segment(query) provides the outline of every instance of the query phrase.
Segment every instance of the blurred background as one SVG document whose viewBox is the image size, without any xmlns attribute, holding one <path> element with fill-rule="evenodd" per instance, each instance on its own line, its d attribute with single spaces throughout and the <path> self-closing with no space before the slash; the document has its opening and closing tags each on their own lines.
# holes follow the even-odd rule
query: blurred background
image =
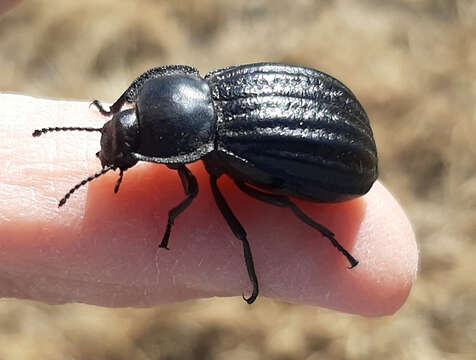
<svg viewBox="0 0 476 360">
<path fill-rule="evenodd" d="M 381 178 L 403 205 L 414 225 L 421 253 L 419 278 L 405 306 L 394 316 L 380 319 L 364 318 L 311 307 L 289 305 L 261 298 L 253 307 L 245 306 L 240 298 L 203 300 L 148 309 L 110 309 L 78 304 L 55 306 L 6 298 L 0 302 L 0 359 L 308 359 L 476 359 L 476 353 L 476 218 L 476 2 L 471 0 L 365 0 L 357 1 L 323 0 L 263 1 L 225 0 L 124 1 L 120 0 L 45 1 L 25 1 L 0 19 L 0 91 L 52 98 L 114 101 L 137 75 L 150 67 L 168 64 L 189 64 L 198 67 L 202 73 L 235 64 L 269 61 L 303 65 L 320 69 L 340 79 L 352 89 L 366 109 L 372 122 L 380 155 Z"/>
</svg>

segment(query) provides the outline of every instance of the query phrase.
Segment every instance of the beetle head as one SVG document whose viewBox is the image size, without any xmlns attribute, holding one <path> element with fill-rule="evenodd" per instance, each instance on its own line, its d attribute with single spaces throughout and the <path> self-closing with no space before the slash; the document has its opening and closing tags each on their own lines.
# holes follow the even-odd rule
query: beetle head
<svg viewBox="0 0 476 360">
<path fill-rule="evenodd" d="M 137 140 L 138 126 L 135 109 L 129 109 L 117 113 L 110 121 L 106 122 L 101 130 L 101 149 L 96 155 L 100 160 L 103 168 L 110 167 L 114 169 L 119 168 L 122 172 L 135 165 L 138 161 L 130 155 L 135 149 Z"/>
<path fill-rule="evenodd" d="M 137 139 L 138 126 L 135 109 L 129 109 L 117 113 L 110 121 L 106 122 L 102 128 L 78 127 L 52 127 L 35 130 L 32 135 L 36 137 L 49 132 L 64 131 L 76 131 L 101 132 L 101 150 L 95 155 L 100 159 L 103 169 L 83 180 L 70 189 L 59 202 L 58 206 L 61 207 L 74 192 L 82 186 L 106 173 L 111 170 L 120 169 L 119 178 L 113 191 L 117 193 L 121 184 L 124 171 L 136 164 L 138 160 L 131 155 L 135 148 Z"/>
</svg>

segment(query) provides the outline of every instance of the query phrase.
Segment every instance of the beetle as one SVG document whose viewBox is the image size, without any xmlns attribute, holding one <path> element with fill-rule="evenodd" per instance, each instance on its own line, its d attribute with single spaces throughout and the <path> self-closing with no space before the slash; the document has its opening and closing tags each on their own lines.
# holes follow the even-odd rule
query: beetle
<svg viewBox="0 0 476 360">
<path fill-rule="evenodd" d="M 91 103 L 103 115 L 111 118 L 102 128 L 74 127 L 43 128 L 32 132 L 35 137 L 50 131 L 99 131 L 101 135 L 101 150 L 96 154 L 102 164 L 102 170 L 78 183 L 59 202 L 60 207 L 80 187 L 111 170 L 119 170 L 119 176 L 113 192 L 118 193 L 124 172 L 140 161 L 163 164 L 177 171 L 187 197 L 169 211 L 167 224 L 159 247 L 167 249 L 172 228 L 177 217 L 189 207 L 199 190 L 197 179 L 186 165 L 202 159 L 210 176 L 210 186 L 217 206 L 235 237 L 242 242 L 245 263 L 253 289 L 251 295 L 243 299 L 250 304 L 258 298 L 259 286 L 247 233 L 230 208 L 218 185 L 218 179 L 223 175 L 230 175 L 239 190 L 260 201 L 276 206 L 290 209 L 298 219 L 322 234 L 345 256 L 353 269 L 359 262 L 335 239 L 334 233 L 305 214 L 289 197 L 297 198 L 313 202 L 335 203 L 349 200 L 366 194 L 378 176 L 378 159 L 376 146 L 367 114 L 353 93 L 337 79 L 315 69 L 276 63 L 258 63 L 230 67 L 210 72 L 203 79 L 196 68 L 183 65 L 172 65 L 153 68 L 140 75 L 108 109 L 96 99 Z"/>
</svg>

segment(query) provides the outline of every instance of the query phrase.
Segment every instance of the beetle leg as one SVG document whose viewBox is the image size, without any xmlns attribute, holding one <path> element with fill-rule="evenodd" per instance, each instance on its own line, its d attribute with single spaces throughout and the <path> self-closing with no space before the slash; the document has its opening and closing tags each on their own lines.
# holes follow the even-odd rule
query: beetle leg
<svg viewBox="0 0 476 360">
<path fill-rule="evenodd" d="M 322 225 L 314 221 L 308 216 L 293 202 L 286 196 L 268 193 L 263 192 L 239 181 L 235 181 L 235 182 L 239 189 L 248 195 L 256 199 L 275 206 L 288 208 L 292 210 L 297 217 L 306 224 L 319 231 L 322 235 L 330 240 L 333 246 L 335 246 L 347 259 L 351 265 L 350 269 L 354 267 L 359 263 L 334 237 L 335 234 Z"/>
<path fill-rule="evenodd" d="M 93 100 L 90 105 L 91 106 L 95 106 L 98 110 L 103 116 L 110 116 L 115 114 L 120 111 L 123 105 L 125 104 L 126 100 L 125 93 L 119 97 L 114 103 L 114 104 L 110 106 L 109 110 L 106 110 L 101 102 L 97 100 Z"/>
<path fill-rule="evenodd" d="M 199 190 L 197 181 L 195 177 L 189 169 L 185 165 L 181 165 L 177 167 L 178 174 L 179 174 L 184 190 L 184 191 L 187 196 L 180 204 L 170 210 L 168 214 L 168 220 L 166 230 L 159 246 L 160 248 L 164 248 L 169 250 L 168 243 L 172 227 L 176 218 L 184 211 L 189 207 L 193 200 L 197 195 Z"/>
<path fill-rule="evenodd" d="M 227 203 L 220 190 L 217 183 L 217 176 L 210 176 L 211 189 L 217 205 L 219 209 L 229 226 L 236 238 L 242 241 L 244 253 L 244 257 L 249 277 L 253 286 L 253 290 L 251 296 L 247 298 L 243 296 L 243 298 L 248 304 L 252 304 L 258 296 L 259 290 L 258 280 L 256 275 L 250 246 L 247 237 L 246 231 L 235 216 Z"/>
</svg>

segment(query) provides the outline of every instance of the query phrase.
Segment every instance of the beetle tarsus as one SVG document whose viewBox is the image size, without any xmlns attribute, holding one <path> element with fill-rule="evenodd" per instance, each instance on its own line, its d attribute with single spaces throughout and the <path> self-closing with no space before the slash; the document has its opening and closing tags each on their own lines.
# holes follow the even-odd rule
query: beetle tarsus
<svg viewBox="0 0 476 360">
<path fill-rule="evenodd" d="M 114 193 L 116 193 L 117 194 L 119 190 L 120 186 L 122 182 L 123 176 L 123 170 L 120 170 L 119 178 L 118 179 L 114 189 Z"/>
<path fill-rule="evenodd" d="M 163 244 L 164 240 L 163 238 L 162 242 L 158 247 L 162 249 L 164 249 L 170 251 L 170 248 L 165 244 Z M 168 242 L 168 237 L 167 240 L 166 242 Z"/>
<path fill-rule="evenodd" d="M 319 231 L 323 236 L 330 240 L 331 244 L 340 252 L 344 255 L 350 264 L 349 270 L 358 265 L 358 261 L 336 240 L 333 233 L 322 225 L 316 222 L 309 217 L 295 204 L 291 202 L 291 209 L 299 219 L 308 225 Z"/>
<path fill-rule="evenodd" d="M 107 111 L 101 102 L 97 100 L 93 100 L 90 104 L 89 106 L 95 106 L 100 113 L 104 116 L 110 116 L 112 113 L 110 109 L 108 110 Z"/>
<path fill-rule="evenodd" d="M 166 230 L 163 236 L 161 243 L 159 244 L 159 248 L 170 250 L 168 247 L 168 242 L 170 237 L 171 229 L 173 222 L 169 221 L 171 220 L 169 218 L 168 224 L 167 222 Z M 170 217 L 170 213 L 169 216 Z"/>
<path fill-rule="evenodd" d="M 248 304 L 252 304 L 257 299 L 259 292 L 259 285 L 255 270 L 251 249 L 248 241 L 246 232 L 243 227 L 233 213 L 222 194 L 218 186 L 216 176 L 211 175 L 210 180 L 212 192 L 219 210 L 225 219 L 236 238 L 242 241 L 245 262 L 249 277 L 253 287 L 252 294 L 247 298 L 243 296 L 243 298 Z"/>
<path fill-rule="evenodd" d="M 252 293 L 247 299 L 243 294 L 243 298 L 248 304 L 252 304 L 257 298 L 259 293 L 259 286 L 257 278 L 254 267 L 252 255 L 250 247 L 246 237 L 246 235 L 242 240 L 243 243 L 244 257 L 249 277 L 253 287 Z"/>
<path fill-rule="evenodd" d="M 293 202 L 286 196 L 262 192 L 240 181 L 235 181 L 236 184 L 241 191 L 250 196 L 265 203 L 280 207 L 285 207 L 291 209 L 295 215 L 297 217 L 306 224 L 317 230 L 325 237 L 329 239 L 333 246 L 335 246 L 347 259 L 351 265 L 348 269 L 351 269 L 358 265 L 358 261 L 335 239 L 334 233 L 322 225 L 314 221 L 308 216 Z"/>
<path fill-rule="evenodd" d="M 168 249 L 168 243 L 172 227 L 176 218 L 188 208 L 198 193 L 198 183 L 195 177 L 185 165 L 181 165 L 177 167 L 178 174 L 179 174 L 184 190 L 184 191 L 187 196 L 179 205 L 173 208 L 169 211 L 168 218 L 167 227 L 159 247 L 162 248 Z"/>
</svg>

